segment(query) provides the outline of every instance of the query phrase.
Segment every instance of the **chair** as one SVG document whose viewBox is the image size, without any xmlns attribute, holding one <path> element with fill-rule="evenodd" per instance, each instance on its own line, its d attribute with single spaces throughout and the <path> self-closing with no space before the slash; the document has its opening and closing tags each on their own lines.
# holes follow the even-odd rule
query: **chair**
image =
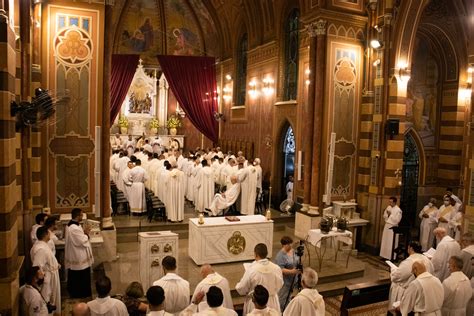
<svg viewBox="0 0 474 316">
<path fill-rule="evenodd" d="M 160 218 L 160 220 L 165 221 L 167 220 L 165 204 L 161 201 L 160 202 L 159 198 L 153 195 L 150 200 L 150 205 L 147 199 L 148 221 L 150 222 L 157 219 L 158 218 Z"/>
<path fill-rule="evenodd" d="M 265 192 L 259 192 L 257 195 L 256 201 L 255 208 L 257 214 L 264 214 L 265 212 L 265 202 L 264 204 L 265 198 Z"/>
</svg>

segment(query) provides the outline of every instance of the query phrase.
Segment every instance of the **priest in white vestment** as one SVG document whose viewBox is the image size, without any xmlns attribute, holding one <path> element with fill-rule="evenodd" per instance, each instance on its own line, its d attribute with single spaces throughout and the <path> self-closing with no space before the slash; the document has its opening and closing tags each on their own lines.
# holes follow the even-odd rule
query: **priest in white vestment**
<svg viewBox="0 0 474 316">
<path fill-rule="evenodd" d="M 422 254 L 421 245 L 415 241 L 411 241 L 408 247 L 408 251 L 409 257 L 402 261 L 398 267 L 391 267 L 390 278 L 391 276 L 391 283 L 388 308 L 389 310 L 393 309 L 393 303 L 401 300 L 403 294 L 410 284 L 415 278 L 412 272 L 412 266 L 415 261 L 418 261 L 423 263 L 426 269 L 426 271 L 432 274 L 434 269 L 432 263 L 427 257 Z"/>
<path fill-rule="evenodd" d="M 178 169 L 175 164 L 169 172 L 167 179 L 167 194 L 168 198 L 166 200 L 168 204 L 166 204 L 166 208 L 167 216 L 168 220 L 175 222 L 180 222 L 184 220 L 184 213 L 185 191 L 185 177 L 184 172 Z"/>
<path fill-rule="evenodd" d="M 157 137 L 151 141 L 151 144 L 153 153 L 155 153 L 159 155 L 161 154 L 161 140 L 159 136 L 155 136 Z"/>
<path fill-rule="evenodd" d="M 259 284 L 255 288 L 252 293 L 251 298 L 254 308 L 246 314 L 247 315 L 270 316 L 280 316 L 281 312 L 267 305 L 270 299 L 270 295 L 268 290 L 264 286 Z M 243 314 L 245 315 L 245 309 Z"/>
<path fill-rule="evenodd" d="M 153 151 L 153 149 L 148 139 L 147 140 L 146 138 L 145 143 L 143 146 L 143 150 L 149 153 L 152 153 Z"/>
<path fill-rule="evenodd" d="M 464 214 L 463 210 L 457 207 L 457 211 L 456 211 L 451 219 L 448 224 L 449 224 L 450 230 L 449 234 L 458 242 L 462 241 L 461 240 L 461 233 L 462 225 Z"/>
<path fill-rule="evenodd" d="M 160 200 L 164 203 L 166 208 L 168 207 L 168 204 L 170 204 L 169 199 L 170 198 L 168 185 L 169 179 L 169 172 L 170 174 L 172 168 L 168 161 L 166 160 L 165 159 L 158 181 L 159 179 L 158 188 L 158 194 L 157 194 Z"/>
<path fill-rule="evenodd" d="M 262 243 L 256 245 L 254 249 L 255 255 L 255 261 L 248 266 L 247 266 L 244 274 L 242 278 L 237 284 L 235 290 L 241 295 L 245 296 L 244 300 L 243 315 L 244 316 L 254 309 L 255 305 L 249 295 L 253 291 L 257 285 L 261 285 L 265 287 L 269 294 L 268 306 L 274 309 L 280 313 L 280 307 L 278 293 L 283 285 L 283 275 L 280 267 L 267 259 L 268 251 L 266 245 Z"/>
<path fill-rule="evenodd" d="M 56 255 L 56 246 L 59 242 L 59 240 L 57 236 L 56 236 L 54 232 L 55 230 L 56 232 L 57 228 L 58 217 L 54 216 L 46 218 L 45 225 L 44 225 L 48 230 L 50 239 L 49 237 L 48 245 L 52 251 L 53 255 Z"/>
<path fill-rule="evenodd" d="M 238 181 L 237 176 L 232 176 L 231 179 L 232 186 L 227 189 L 224 193 L 217 193 L 214 197 L 209 208 L 205 210 L 213 216 L 219 215 L 222 211 L 231 206 L 236 202 L 239 196 L 240 192 L 240 184 Z"/>
<path fill-rule="evenodd" d="M 122 138 L 121 140 L 120 134 L 116 133 L 114 138 L 111 141 L 111 148 L 114 150 L 122 149 L 123 143 Z"/>
<path fill-rule="evenodd" d="M 443 281 L 444 294 L 444 298 L 442 310 L 442 316 L 462 316 L 466 315 L 466 309 L 472 297 L 473 291 L 472 293 L 471 283 L 468 277 L 461 271 L 463 267 L 463 261 L 461 257 L 454 256 L 449 259 L 449 269 L 451 272 L 450 276 Z"/>
<path fill-rule="evenodd" d="M 206 290 L 201 290 L 193 295 L 192 302 L 179 316 L 218 316 L 237 316 L 237 313 L 233 310 L 233 306 L 230 308 L 223 306 L 224 296 L 220 287 L 212 285 L 205 289 Z M 204 300 L 206 303 L 206 308 L 204 309 L 199 308 L 199 312 L 197 312 L 199 306 L 203 303 Z"/>
<path fill-rule="evenodd" d="M 97 298 L 87 303 L 90 311 L 90 316 L 128 316 L 129 314 L 126 305 L 120 300 L 110 297 L 111 286 L 111 282 L 109 278 L 104 275 L 99 277 L 96 281 L 96 288 L 98 296 Z"/>
<path fill-rule="evenodd" d="M 413 312 L 417 315 L 425 315 L 440 316 L 444 293 L 443 287 L 439 279 L 427 272 L 424 264 L 418 261 L 415 261 L 412 266 L 412 270 L 416 277 L 416 278 L 406 289 L 400 302 L 400 311 L 403 316 L 407 316 L 409 312 Z"/>
<path fill-rule="evenodd" d="M 380 255 L 382 257 L 391 260 L 393 259 L 392 248 L 392 243 L 395 249 L 398 245 L 398 237 L 395 241 L 395 244 L 393 244 L 393 236 L 394 234 L 391 228 L 398 226 L 398 225 L 402 218 L 402 211 L 397 205 L 397 198 L 392 196 L 389 200 L 389 206 L 385 210 L 383 216 L 385 221 L 385 225 L 383 231 L 381 244 Z"/>
<path fill-rule="evenodd" d="M 132 182 L 130 180 L 130 173 L 131 171 L 134 167 L 134 163 L 131 161 L 130 160 L 127 164 L 127 169 L 124 170 L 122 174 L 122 180 L 124 188 L 123 191 L 124 195 L 130 204 L 130 195 Z"/>
<path fill-rule="evenodd" d="M 120 150 L 114 150 L 112 155 L 111 156 L 109 162 L 110 172 L 110 178 L 115 184 L 117 181 L 117 173 L 114 168 L 114 165 L 116 161 L 120 158 L 119 154 Z"/>
<path fill-rule="evenodd" d="M 240 184 L 241 190 L 240 198 L 237 201 L 237 208 L 243 216 L 244 215 L 250 215 L 247 209 L 248 208 L 249 190 L 249 171 L 244 165 L 242 161 L 238 166 L 238 170 L 237 174 L 238 180 Z"/>
<path fill-rule="evenodd" d="M 114 169 L 116 172 L 116 178 L 115 185 L 116 183 L 118 189 L 123 192 L 125 186 L 122 180 L 123 172 L 128 169 L 128 162 L 131 160 L 122 152 L 119 153 L 119 158 L 115 161 L 114 165 Z"/>
<path fill-rule="evenodd" d="M 254 163 L 255 169 L 256 167 L 257 177 L 257 186 L 258 194 L 261 194 L 262 192 L 262 187 L 263 171 L 260 164 L 261 164 L 261 160 L 259 158 L 255 158 Z"/>
<path fill-rule="evenodd" d="M 445 228 L 449 235 L 450 230 L 450 226 L 449 223 L 454 216 L 456 212 L 456 210 L 452 204 L 450 203 L 455 203 L 453 199 L 449 196 L 445 195 L 443 199 L 443 203 L 444 203 L 439 209 L 437 218 L 438 222 L 438 227 Z"/>
<path fill-rule="evenodd" d="M 214 196 L 215 183 L 214 180 L 214 174 L 212 168 L 208 166 L 207 160 L 203 160 L 201 163 L 202 167 L 199 170 L 195 180 L 197 187 L 197 194 L 195 200 L 195 209 L 199 212 L 204 212 L 205 209 L 209 207 L 211 203 Z"/>
<path fill-rule="evenodd" d="M 283 312 L 283 316 L 303 315 L 312 316 L 325 316 L 325 303 L 323 297 L 319 293 L 316 288 L 318 280 L 318 275 L 313 269 L 309 268 L 305 268 L 302 277 L 301 283 L 303 288 L 289 303 Z"/>
<path fill-rule="evenodd" d="M 453 193 L 453 189 L 449 187 L 447 187 L 446 190 L 446 195 L 452 197 L 455 202 L 455 203 L 457 206 L 457 208 L 463 208 L 463 204 L 459 197 L 457 196 Z"/>
<path fill-rule="evenodd" d="M 464 247 L 461 252 L 460 256 L 463 260 L 463 266 L 462 270 L 465 275 L 470 279 L 474 277 L 474 239 L 472 234 L 470 233 L 464 233 L 462 239 L 462 246 Z"/>
<path fill-rule="evenodd" d="M 246 205 L 247 215 L 254 215 L 255 213 L 255 207 L 257 196 L 257 171 L 255 167 L 250 162 L 246 168 L 248 171 L 248 184 L 247 182 L 248 188 L 248 196 L 247 200 L 243 200 L 241 201 L 242 207 L 243 210 L 244 208 L 245 203 Z"/>
<path fill-rule="evenodd" d="M 61 315 L 61 296 L 60 285 L 59 270 L 60 266 L 56 258 L 52 252 L 48 243 L 50 239 L 49 234 L 49 230 L 45 225 L 37 229 L 37 237 L 38 239 L 33 246 L 30 251 L 32 266 L 38 266 L 44 272 L 44 283 L 41 289 L 41 294 L 46 302 L 48 302 L 56 307 L 55 315 Z"/>
<path fill-rule="evenodd" d="M 192 171 L 194 164 L 194 158 L 191 154 L 186 161 L 183 166 L 186 178 L 186 193 L 185 195 L 187 200 L 191 202 L 194 202 L 194 195 L 192 178 Z"/>
<path fill-rule="evenodd" d="M 135 163 L 135 167 L 129 172 L 129 180 L 131 184 L 129 192 L 129 199 L 130 211 L 133 213 L 141 213 L 146 212 L 147 209 L 145 193 L 145 187 L 144 183 L 148 180 L 148 176 L 144 168 L 141 167 L 141 160 L 138 159 Z"/>
<path fill-rule="evenodd" d="M 419 216 L 421 220 L 420 229 L 420 243 L 423 251 L 426 251 L 432 247 L 434 242 L 434 236 L 433 231 L 437 226 L 438 209 L 435 204 L 437 199 L 431 198 L 429 203 L 420 211 Z"/>
<path fill-rule="evenodd" d="M 228 280 L 224 277 L 218 273 L 208 264 L 204 264 L 201 268 L 200 273 L 203 278 L 197 285 L 192 298 L 192 302 L 196 301 L 197 295 L 201 292 L 207 293 L 210 287 L 215 286 L 221 290 L 223 295 L 223 299 L 222 306 L 233 310 L 233 303 L 232 299 Z M 209 308 L 209 306 L 205 298 L 200 301 L 198 305 L 198 311 L 203 311 Z"/>
<path fill-rule="evenodd" d="M 438 243 L 436 250 L 431 260 L 434 268 L 434 272 L 433 275 L 437 277 L 441 282 L 448 277 L 450 273 L 448 269 L 448 265 L 449 259 L 453 256 L 460 256 L 461 252 L 460 246 L 454 239 L 447 235 L 446 229 L 438 227 L 433 231 L 437 239 Z"/>
<path fill-rule="evenodd" d="M 132 156 L 133 155 L 135 150 L 136 144 L 135 140 L 133 140 L 131 134 L 130 136 L 129 134 L 128 139 L 124 144 L 124 149 L 126 150 L 128 157 Z"/>
<path fill-rule="evenodd" d="M 236 164 L 235 160 L 231 158 L 232 159 L 229 159 L 227 164 L 221 171 L 225 180 L 225 184 L 227 188 L 231 186 L 232 185 L 231 181 L 231 177 L 237 174 L 238 170 L 238 166 Z"/>
<path fill-rule="evenodd" d="M 189 304 L 190 291 L 189 282 L 183 279 L 183 278 L 176 274 L 176 259 L 171 256 L 166 256 L 162 261 L 162 265 L 164 276 L 158 280 L 153 283 L 154 287 L 156 285 L 162 287 L 164 291 L 165 295 L 165 311 L 173 314 L 177 315 L 186 308 Z"/>
</svg>

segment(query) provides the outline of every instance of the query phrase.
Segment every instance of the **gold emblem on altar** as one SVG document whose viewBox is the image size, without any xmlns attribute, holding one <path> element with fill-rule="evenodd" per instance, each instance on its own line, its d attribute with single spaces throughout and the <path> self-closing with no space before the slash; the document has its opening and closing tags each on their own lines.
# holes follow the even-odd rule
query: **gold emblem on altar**
<svg viewBox="0 0 474 316">
<path fill-rule="evenodd" d="M 235 255 L 237 255 L 241 253 L 245 250 L 246 242 L 244 237 L 242 236 L 240 231 L 235 231 L 232 236 L 233 237 L 230 237 L 227 243 L 227 247 L 229 252 Z"/>
</svg>

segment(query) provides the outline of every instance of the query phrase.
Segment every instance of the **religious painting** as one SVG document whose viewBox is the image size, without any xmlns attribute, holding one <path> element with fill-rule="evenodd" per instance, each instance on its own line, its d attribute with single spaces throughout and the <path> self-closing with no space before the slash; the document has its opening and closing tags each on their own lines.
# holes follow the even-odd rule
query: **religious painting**
<svg viewBox="0 0 474 316">
<path fill-rule="evenodd" d="M 137 0 L 130 1 L 118 28 L 118 43 L 117 48 L 120 53 L 127 54 L 139 54 L 145 64 L 157 64 L 156 55 L 162 52 L 161 43 L 162 33 L 161 28 L 161 19 L 159 7 L 155 1 Z"/>
<path fill-rule="evenodd" d="M 204 40 L 206 47 L 206 56 L 217 56 L 219 51 L 219 40 L 214 21 L 211 16 L 209 12 L 205 7 L 202 0 L 190 0 L 191 5 L 195 12 L 203 31 Z"/>
<path fill-rule="evenodd" d="M 196 21 L 190 9 L 186 3 L 186 1 L 180 0 L 167 0 L 165 5 L 166 11 L 166 24 L 167 46 L 168 54 L 175 55 L 203 55 L 203 50 L 199 35 L 199 29 Z"/>
</svg>

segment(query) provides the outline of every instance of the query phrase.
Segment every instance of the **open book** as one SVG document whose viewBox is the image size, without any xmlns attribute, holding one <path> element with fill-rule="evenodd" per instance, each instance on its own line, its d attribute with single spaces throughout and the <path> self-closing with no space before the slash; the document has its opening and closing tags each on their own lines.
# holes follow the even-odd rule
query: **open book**
<svg viewBox="0 0 474 316">
<path fill-rule="evenodd" d="M 430 259 L 431 259 L 436 251 L 434 248 L 430 248 L 429 250 L 423 253 L 424 255 Z"/>
</svg>

